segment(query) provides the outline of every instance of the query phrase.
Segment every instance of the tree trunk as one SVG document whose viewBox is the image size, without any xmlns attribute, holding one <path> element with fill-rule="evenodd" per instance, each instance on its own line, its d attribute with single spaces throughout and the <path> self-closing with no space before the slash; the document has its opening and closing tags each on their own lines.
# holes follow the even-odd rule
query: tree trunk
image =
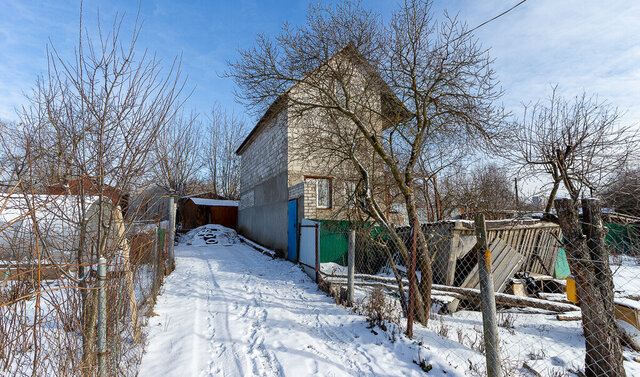
<svg viewBox="0 0 640 377">
<path fill-rule="evenodd" d="M 417 263 L 421 273 L 421 278 L 418 285 L 418 290 L 416 293 L 416 302 L 415 300 L 417 318 L 419 322 L 426 326 L 429 318 L 431 305 L 431 296 L 432 274 L 431 258 L 429 258 L 428 251 L 426 247 L 426 241 L 420 225 L 414 230 L 417 236 L 416 255 Z M 413 227 L 420 222 L 415 209 L 415 203 L 413 195 L 409 195 L 406 200 L 406 204 L 408 216 Z M 405 261 L 405 266 L 409 265 L 410 260 L 407 258 Z"/>
<path fill-rule="evenodd" d="M 614 294 L 614 287 L 612 273 L 609 264 L 609 255 L 605 241 L 605 232 L 602 219 L 600 202 L 596 199 L 582 199 L 583 217 L 583 231 L 586 237 L 586 242 L 592 262 L 596 288 L 599 292 L 604 308 L 604 314 L 606 321 L 606 326 L 602 331 L 606 336 L 606 343 L 602 345 L 608 350 L 608 363 L 617 367 L 612 369 L 615 371 L 615 375 L 624 376 L 625 372 L 623 366 L 622 350 L 619 337 L 620 331 L 615 317 Z"/>
<path fill-rule="evenodd" d="M 560 182 L 561 181 L 555 181 L 547 202 L 544 212 L 546 213 L 550 213 L 556 196 L 559 188 Z"/>
<path fill-rule="evenodd" d="M 601 284 L 598 280 L 606 277 L 607 273 L 603 268 L 596 269 L 597 259 L 592 259 L 592 252 L 589 247 L 599 243 L 600 247 L 596 247 L 595 253 L 601 258 L 608 258 L 602 240 L 602 224 L 601 219 L 591 219 L 586 216 L 594 216 L 594 212 L 600 213 L 599 203 L 594 209 L 594 200 L 587 200 L 583 203 L 589 208 L 585 211 L 586 235 L 593 238 L 586 240 L 579 219 L 577 203 L 570 199 L 559 199 L 555 201 L 555 206 L 564 238 L 564 244 L 571 270 L 575 278 L 580 307 L 582 311 L 582 321 L 586 347 L 585 370 L 587 377 L 603 377 L 625 376 L 622 360 L 622 354 L 617 327 L 611 326 L 609 313 L 613 311 L 613 287 L 607 283 Z M 602 290 L 608 290 L 604 296 Z M 611 274 L 607 264 L 608 275 Z"/>
<path fill-rule="evenodd" d="M 83 376 L 93 376 L 94 372 L 93 370 L 95 362 L 96 327 L 97 315 L 97 291 L 91 289 L 86 291 L 85 289 L 82 310 L 82 332 L 83 340 L 82 344 L 83 348 L 82 357 L 82 372 Z"/>
</svg>

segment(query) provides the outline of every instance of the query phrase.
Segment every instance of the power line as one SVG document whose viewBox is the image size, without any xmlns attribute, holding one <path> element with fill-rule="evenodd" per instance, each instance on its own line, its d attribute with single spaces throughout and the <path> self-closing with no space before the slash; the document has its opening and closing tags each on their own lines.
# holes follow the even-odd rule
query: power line
<svg viewBox="0 0 640 377">
<path fill-rule="evenodd" d="M 473 28 L 464 33 L 463 35 L 470 33 L 487 24 L 503 16 L 519 6 L 526 2 L 528 0 L 523 0 L 521 1 L 510 8 L 490 19 L 486 21 L 485 21 Z"/>
</svg>

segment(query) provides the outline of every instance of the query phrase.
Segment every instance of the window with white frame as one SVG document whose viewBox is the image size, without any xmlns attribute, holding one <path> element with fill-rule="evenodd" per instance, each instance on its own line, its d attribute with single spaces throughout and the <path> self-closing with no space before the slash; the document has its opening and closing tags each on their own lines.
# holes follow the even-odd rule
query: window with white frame
<svg viewBox="0 0 640 377">
<path fill-rule="evenodd" d="M 317 208 L 331 208 L 331 179 L 327 178 L 315 178 L 316 188 L 316 204 Z"/>
<path fill-rule="evenodd" d="M 353 182 L 348 181 L 344 182 L 344 199 L 345 207 L 348 208 L 355 208 L 355 204 L 356 196 L 355 192 L 356 190 L 356 182 Z"/>
</svg>

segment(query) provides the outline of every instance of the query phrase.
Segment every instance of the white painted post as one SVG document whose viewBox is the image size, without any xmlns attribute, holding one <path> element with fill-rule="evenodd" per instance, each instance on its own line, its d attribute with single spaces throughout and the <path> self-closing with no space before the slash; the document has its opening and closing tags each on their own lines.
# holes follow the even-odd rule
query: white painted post
<svg viewBox="0 0 640 377">
<path fill-rule="evenodd" d="M 99 260 L 98 269 L 98 373 L 101 377 L 106 376 L 106 353 L 107 349 L 106 344 L 106 325 L 107 327 L 106 313 L 106 259 L 102 256 Z"/>
</svg>

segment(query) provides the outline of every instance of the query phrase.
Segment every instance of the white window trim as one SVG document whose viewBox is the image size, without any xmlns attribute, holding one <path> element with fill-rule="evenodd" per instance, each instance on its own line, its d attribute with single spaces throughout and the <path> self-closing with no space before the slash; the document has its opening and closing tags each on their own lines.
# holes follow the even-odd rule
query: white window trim
<svg viewBox="0 0 640 377">
<path fill-rule="evenodd" d="M 328 209 L 332 208 L 332 181 L 331 179 L 327 177 L 328 178 L 318 178 L 314 179 L 316 186 L 316 208 L 324 209 Z M 319 200 L 319 187 L 318 182 L 323 180 L 326 180 L 328 183 L 328 190 L 327 194 L 328 198 L 328 206 L 326 206 L 320 205 Z"/>
</svg>

